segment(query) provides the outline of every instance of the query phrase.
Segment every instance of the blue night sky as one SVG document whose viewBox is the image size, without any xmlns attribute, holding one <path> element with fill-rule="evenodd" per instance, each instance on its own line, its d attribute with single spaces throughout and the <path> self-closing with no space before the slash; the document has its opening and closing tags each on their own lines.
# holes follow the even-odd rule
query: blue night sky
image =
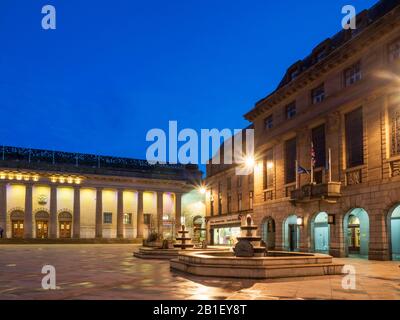
<svg viewBox="0 0 400 320">
<path fill-rule="evenodd" d="M 147 131 L 153 128 L 168 128 L 168 120 L 178 120 L 178 129 L 191 128 L 198 130 L 205 128 L 242 128 L 249 125 L 242 115 L 253 107 L 255 102 L 275 89 L 289 65 L 309 54 L 314 46 L 341 29 L 342 5 L 350 4 L 348 0 L 269 1 L 265 0 L 160 0 L 66 1 L 0 0 L 0 111 L 1 116 L 0 145 L 7 145 L 140 158 L 145 158 L 145 152 L 150 143 L 145 141 Z M 45 30 L 41 29 L 42 5 L 53 4 L 57 11 L 57 30 Z M 376 0 L 353 0 L 353 4 L 358 12 L 373 5 Z"/>
</svg>

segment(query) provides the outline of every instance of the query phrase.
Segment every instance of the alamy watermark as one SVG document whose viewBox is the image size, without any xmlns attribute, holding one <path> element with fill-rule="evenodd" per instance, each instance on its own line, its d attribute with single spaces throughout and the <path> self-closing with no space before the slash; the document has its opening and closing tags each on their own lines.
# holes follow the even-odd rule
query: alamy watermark
<svg viewBox="0 0 400 320">
<path fill-rule="evenodd" d="M 226 128 L 221 130 L 215 129 L 201 129 L 199 134 L 193 129 L 186 128 L 178 131 L 178 125 L 177 121 L 169 121 L 168 133 L 161 129 L 156 128 L 149 130 L 146 136 L 146 141 L 153 143 L 146 149 L 146 159 L 149 163 L 154 164 L 158 163 L 163 164 L 167 163 L 174 164 L 180 163 L 183 164 L 243 164 L 243 166 L 238 166 L 236 170 L 237 175 L 248 175 L 252 170 L 250 163 L 254 162 L 254 129 L 237 129 L 231 130 Z M 223 144 L 223 161 L 221 161 L 221 144 Z"/>
<path fill-rule="evenodd" d="M 44 265 L 42 268 L 41 273 L 46 275 L 42 278 L 41 285 L 43 290 L 54 290 L 57 288 L 56 285 L 56 270 L 54 266 L 50 265 Z"/>
<path fill-rule="evenodd" d="M 54 6 L 52 5 L 46 5 L 42 7 L 41 13 L 44 14 L 45 14 L 42 19 L 41 24 L 42 28 L 45 30 L 50 30 L 48 29 L 55 30 L 56 28 L 56 10 Z"/>
</svg>

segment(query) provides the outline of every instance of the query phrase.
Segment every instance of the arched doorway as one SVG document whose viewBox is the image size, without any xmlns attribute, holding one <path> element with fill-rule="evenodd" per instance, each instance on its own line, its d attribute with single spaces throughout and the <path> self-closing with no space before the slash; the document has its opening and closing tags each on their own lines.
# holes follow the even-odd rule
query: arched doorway
<svg viewBox="0 0 400 320">
<path fill-rule="evenodd" d="M 24 234 L 24 212 L 20 210 L 15 210 L 17 211 L 13 211 L 10 215 L 10 218 L 12 226 L 12 238 L 23 238 Z"/>
<path fill-rule="evenodd" d="M 364 209 L 360 208 L 356 208 L 351 210 L 345 215 L 344 222 L 344 230 L 346 249 L 346 255 L 356 255 L 362 257 L 368 257 L 369 245 L 369 220 L 368 213 Z"/>
<path fill-rule="evenodd" d="M 298 251 L 299 249 L 300 235 L 300 229 L 298 225 L 297 224 L 297 216 L 295 215 L 291 215 L 285 220 L 283 228 L 284 234 L 284 246 L 286 250 L 293 251 Z"/>
<path fill-rule="evenodd" d="M 59 238 L 71 238 L 72 218 L 72 214 L 68 212 L 62 212 L 58 215 L 59 229 Z"/>
<path fill-rule="evenodd" d="M 49 214 L 45 211 L 40 211 L 35 214 L 36 225 L 36 238 L 41 239 L 46 239 L 48 238 Z"/>
<path fill-rule="evenodd" d="M 269 217 L 265 219 L 264 219 L 261 225 L 261 233 L 262 239 L 265 243 L 269 251 L 275 249 L 275 222 L 273 218 Z"/>
<path fill-rule="evenodd" d="M 389 231 L 390 236 L 391 250 L 392 260 L 400 260 L 400 204 L 398 204 L 389 212 L 388 219 L 388 225 L 390 229 L 390 233 Z"/>
<path fill-rule="evenodd" d="M 313 251 L 323 253 L 329 253 L 330 235 L 330 227 L 328 223 L 328 214 L 325 212 L 320 212 L 315 215 L 311 223 L 311 232 Z"/>
</svg>

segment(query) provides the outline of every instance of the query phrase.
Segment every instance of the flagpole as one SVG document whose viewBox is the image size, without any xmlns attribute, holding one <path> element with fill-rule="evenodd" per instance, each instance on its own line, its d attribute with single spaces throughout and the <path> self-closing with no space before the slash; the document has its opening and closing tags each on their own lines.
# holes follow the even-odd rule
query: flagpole
<svg viewBox="0 0 400 320">
<path fill-rule="evenodd" d="M 331 182 L 332 182 L 332 174 L 331 159 L 331 148 L 329 148 L 328 151 L 328 181 Z"/>
<path fill-rule="evenodd" d="M 310 171 L 310 184 L 313 184 L 314 180 L 314 174 L 313 161 L 313 157 L 311 157 L 311 161 L 310 162 L 311 166 Z"/>
<path fill-rule="evenodd" d="M 296 172 L 296 189 L 299 189 L 299 181 L 298 166 L 298 161 L 296 158 L 295 163 L 295 164 L 296 170 L 295 168 Z"/>
</svg>

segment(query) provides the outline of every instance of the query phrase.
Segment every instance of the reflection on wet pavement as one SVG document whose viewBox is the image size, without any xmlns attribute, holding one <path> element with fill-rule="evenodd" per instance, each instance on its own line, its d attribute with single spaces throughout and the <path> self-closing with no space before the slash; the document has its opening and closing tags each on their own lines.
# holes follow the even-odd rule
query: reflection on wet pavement
<svg viewBox="0 0 400 320">
<path fill-rule="evenodd" d="M 64 245 L 0 245 L 0 299 L 155 299 L 165 300 L 178 299 L 236 299 L 241 300 L 266 299 L 400 299 L 400 270 L 398 261 L 373 261 L 361 259 L 335 259 L 338 263 L 351 264 L 356 270 L 357 289 L 353 290 L 345 290 L 342 286 L 342 276 L 303 277 L 280 279 L 258 280 L 246 280 L 223 278 L 199 277 L 169 270 L 169 262 L 162 260 L 144 260 L 132 257 L 132 252 L 137 249 L 137 245 L 116 245 L 112 244 L 100 245 Z M 41 272 L 42 267 L 47 264 L 53 265 L 56 269 L 57 290 L 42 290 L 41 281 L 44 276 Z"/>
<path fill-rule="evenodd" d="M 237 291 L 255 283 L 229 279 L 222 280 L 198 277 L 190 277 L 170 271 L 169 261 L 153 260 L 143 260 L 132 257 L 132 252 L 138 247 L 134 245 L 2 245 L 0 249 L 0 299 L 166 299 L 225 299 Z M 57 290 L 45 291 L 41 287 L 42 276 L 41 272 L 42 266 L 47 264 L 53 265 L 56 269 Z"/>
</svg>

